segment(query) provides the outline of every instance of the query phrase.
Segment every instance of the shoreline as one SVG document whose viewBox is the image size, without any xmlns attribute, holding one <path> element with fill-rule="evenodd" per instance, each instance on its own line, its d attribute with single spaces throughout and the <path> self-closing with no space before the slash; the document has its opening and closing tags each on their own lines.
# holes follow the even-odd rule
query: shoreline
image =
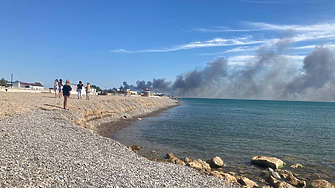
<svg viewBox="0 0 335 188">
<path fill-rule="evenodd" d="M 101 125 L 96 126 L 94 132 L 99 135 L 102 136 L 113 139 L 113 138 L 111 135 L 111 133 L 123 128 L 126 126 L 130 126 L 137 121 L 141 121 L 137 118 L 142 118 L 140 119 L 154 117 L 162 113 L 167 110 L 171 109 L 180 105 L 180 102 L 178 102 L 178 104 L 161 108 L 156 110 L 154 110 L 151 112 L 150 113 L 138 114 L 129 118 L 125 119 L 120 118 L 120 119 L 105 123 L 99 124 Z"/>
<path fill-rule="evenodd" d="M 83 125 L 83 121 L 93 117 L 84 115 L 94 114 L 94 118 L 101 117 L 106 117 L 110 114 L 118 116 L 127 114 L 130 118 L 136 114 L 150 113 L 159 107 L 169 103 L 174 105 L 176 101 L 147 98 L 128 99 L 117 97 L 99 97 L 89 101 L 70 99 L 70 110 L 61 109 L 62 100 L 53 98 L 50 94 L 29 94 L 25 93 L 11 94 L 0 92 L 0 103 L 3 107 L 0 115 L 0 152 L 4 155 L 0 155 L 0 187 L 66 187 L 70 186 L 83 187 L 139 187 L 144 185 L 150 187 L 216 187 L 231 188 L 239 186 L 225 182 L 225 180 L 199 173 L 197 170 L 183 166 L 165 163 L 159 163 L 148 160 L 131 151 L 124 145 L 112 139 L 101 136 L 90 129 L 95 127 L 96 123 L 91 121 Z M 109 119 L 102 118 L 100 122 L 105 122 Z M 120 111 L 112 111 L 117 107 Z"/>
<path fill-rule="evenodd" d="M 264 179 L 261 174 L 268 170 L 265 168 L 260 166 L 254 165 L 249 161 L 243 161 L 238 165 L 226 166 L 222 169 L 218 169 L 218 171 L 230 174 L 234 174 L 234 176 L 239 177 L 247 177 L 251 180 L 263 186 L 270 185 L 264 182 L 269 181 Z M 131 145 L 126 145 L 136 153 L 141 156 L 146 158 L 149 160 L 157 162 L 167 162 L 167 163 L 171 162 L 176 164 L 175 160 L 183 161 L 190 156 L 182 158 L 178 158 L 178 156 L 172 159 L 172 160 L 166 157 L 157 157 L 158 155 L 163 156 L 167 155 L 172 151 L 169 150 L 164 153 L 163 151 L 157 152 L 161 149 L 154 148 L 152 147 L 147 149 L 148 145 L 138 145 L 135 141 L 134 144 L 131 148 Z M 317 173 L 319 169 L 314 169 L 314 174 L 310 176 L 304 176 L 312 171 L 312 169 L 308 167 L 305 167 L 299 163 L 289 163 L 287 167 L 285 164 L 284 171 L 292 173 L 295 177 L 297 181 L 303 181 L 308 184 L 318 179 L 327 181 L 327 179 L 330 183 L 334 183 L 334 181 L 328 177 L 323 178 Z M 149 117 L 156 116 L 157 114 L 149 116 Z M 192 160 L 200 160 L 195 158 Z M 122 143 L 122 141 L 116 140 Z M 143 150 L 140 148 L 145 148 Z M 114 139 L 111 136 L 110 138 Z M 154 154 L 156 157 L 153 157 Z M 303 172 L 307 171 L 308 173 Z M 284 159 L 285 161 L 285 156 Z"/>
<path fill-rule="evenodd" d="M 112 170 L 114 162 L 119 163 L 121 170 L 125 170 L 123 165 L 129 165 L 128 157 L 134 158 L 143 165 L 132 162 L 128 168 L 126 173 L 135 174 L 136 180 L 123 177 L 119 179 L 122 183 L 125 179 L 139 183 L 144 180 L 136 174 L 144 168 L 148 168 L 152 170 L 144 172 L 149 174 L 153 171 L 159 173 L 159 177 L 169 176 L 173 179 L 176 173 L 186 178 L 177 185 L 191 185 L 195 177 L 199 181 L 197 185 L 204 183 L 202 187 L 206 187 L 208 181 L 213 182 L 212 186 L 233 187 L 238 184 L 227 184 L 226 178 L 219 176 L 213 172 L 207 173 L 201 173 L 184 165 L 178 165 L 166 163 L 161 163 L 150 161 L 143 157 L 131 151 L 124 145 L 115 140 L 110 136 L 106 138 L 101 133 L 106 134 L 110 134 L 110 130 L 117 130 L 136 121 L 138 117 L 142 118 L 155 116 L 164 111 L 179 105 L 175 100 L 164 107 L 165 103 L 156 99 L 145 101 L 145 98 L 131 99 L 121 97 L 109 98 L 101 97 L 92 101 L 88 101 L 71 99 L 72 105 L 70 111 L 59 110 L 59 99 L 55 99 L 49 96 L 41 96 L 47 98 L 48 101 L 56 101 L 56 104 L 44 104 L 42 99 L 42 106 L 35 104 L 35 106 L 20 113 L 15 113 L 0 120 L 0 133 L 8 143 L 2 146 L 2 153 L 6 153 L 5 159 L 0 157 L 0 173 L 5 166 L 5 177 L 10 179 L 13 166 L 7 167 L 8 165 L 17 164 L 9 161 L 13 158 L 22 157 L 17 160 L 21 169 L 22 165 L 33 166 L 36 164 L 28 161 L 25 156 L 32 156 L 39 161 L 43 158 L 44 163 L 51 163 L 52 168 L 58 169 L 57 164 L 62 161 L 71 161 L 75 160 L 76 166 L 83 156 L 86 161 L 84 166 L 97 167 L 95 163 L 96 159 L 95 155 L 86 159 L 86 155 L 90 156 L 97 151 L 106 153 L 98 160 L 110 163 Z M 17 151 L 11 156 L 6 155 L 13 153 L 8 151 L 18 149 L 25 152 L 33 151 L 33 154 L 24 154 L 16 155 Z M 47 158 L 55 145 L 62 151 L 59 153 L 52 154 L 53 158 Z M 40 147 L 32 147 L 29 151 L 25 151 L 26 145 L 37 143 Z M 78 156 L 68 160 L 68 148 L 69 143 L 71 146 L 70 151 L 70 156 Z M 158 183 L 167 181 L 160 178 L 152 178 Z M 191 174 L 193 178 L 186 177 L 185 171 Z M 42 156 L 46 153 L 40 149 L 47 150 L 48 156 Z M 8 121 L 13 127 L 7 127 Z M 82 152 L 82 156 L 77 154 L 78 151 Z M 46 147 L 42 146 L 46 143 L 50 145 Z M 145 109 L 140 108 L 145 103 Z M 65 166 L 73 166 L 73 164 L 66 164 Z M 37 126 L 36 130 L 32 131 L 29 129 L 33 129 Z M 102 147 L 101 143 L 108 143 Z M 28 169 L 28 173 L 35 173 Z M 120 111 L 116 111 L 115 108 L 120 108 Z M 39 134 L 36 138 L 30 137 Z M 147 185 L 152 185 L 150 180 Z M 125 115 L 128 119 L 122 119 Z M 52 139 L 45 141 L 47 137 Z M 70 171 L 76 176 L 76 172 Z M 14 127 L 17 126 L 16 129 L 10 130 Z M 76 132 L 70 134 L 71 130 Z M 113 116 L 113 118 L 108 118 L 108 116 Z M 13 149 L 12 145 L 17 145 Z M 94 171 L 94 173 L 99 173 L 99 171 Z M 23 140 L 18 143 L 17 140 Z M 99 146 L 93 148 L 90 146 Z M 169 169 L 160 169 L 163 167 Z M 127 184 L 126 187 L 132 187 Z M 64 180 L 63 176 L 60 181 Z M 105 149 L 97 149 L 101 147 Z M 135 167 L 135 171 L 131 170 Z M 76 138 L 74 141 L 72 137 Z M 55 156 L 57 160 L 54 161 Z"/>
</svg>

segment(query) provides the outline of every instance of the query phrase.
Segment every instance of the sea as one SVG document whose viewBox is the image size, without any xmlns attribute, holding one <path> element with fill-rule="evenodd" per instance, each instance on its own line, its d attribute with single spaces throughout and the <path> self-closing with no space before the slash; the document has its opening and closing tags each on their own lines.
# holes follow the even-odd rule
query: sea
<svg viewBox="0 0 335 188">
<path fill-rule="evenodd" d="M 251 157 L 261 155 L 272 156 L 283 160 L 287 165 L 283 168 L 291 171 L 304 180 L 314 179 L 318 176 L 335 184 L 335 102 L 329 102 L 281 101 L 261 100 L 204 99 L 183 98 L 179 106 L 170 109 L 161 113 L 157 116 L 145 118 L 110 134 L 112 138 L 128 146 L 136 145 L 145 147 L 139 153 L 144 156 L 155 158 L 164 158 L 167 153 L 172 153 L 179 158 L 190 157 L 188 158 L 207 160 L 215 156 L 221 157 L 225 163 L 224 171 L 233 172 L 255 179 L 264 168 L 258 167 L 250 164 Z M 295 169 L 290 166 L 297 163 L 301 164 L 306 168 L 300 169 Z"/>
</svg>

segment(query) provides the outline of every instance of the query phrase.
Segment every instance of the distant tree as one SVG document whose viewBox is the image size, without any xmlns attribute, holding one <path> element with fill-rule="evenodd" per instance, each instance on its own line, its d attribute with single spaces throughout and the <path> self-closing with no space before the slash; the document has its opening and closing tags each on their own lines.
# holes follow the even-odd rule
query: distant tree
<svg viewBox="0 0 335 188">
<path fill-rule="evenodd" d="M 42 86 L 43 88 L 43 85 L 39 82 L 35 82 L 34 84 L 38 86 Z"/>
<path fill-rule="evenodd" d="M 2 86 L 6 86 L 8 83 L 8 81 L 3 78 L 0 80 L 0 85 Z"/>
<path fill-rule="evenodd" d="M 93 89 L 96 89 L 97 92 L 102 91 L 102 90 L 99 86 L 93 85 L 91 85 L 92 90 Z"/>
</svg>

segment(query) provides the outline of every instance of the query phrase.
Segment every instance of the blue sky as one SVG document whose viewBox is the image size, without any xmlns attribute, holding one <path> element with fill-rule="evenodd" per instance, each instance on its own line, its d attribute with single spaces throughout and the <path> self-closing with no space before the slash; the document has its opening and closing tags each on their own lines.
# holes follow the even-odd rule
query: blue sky
<svg viewBox="0 0 335 188">
<path fill-rule="evenodd" d="M 0 5 L 0 76 L 10 80 L 10 74 L 14 73 L 14 80 L 29 82 L 41 81 L 46 87 L 51 87 L 54 78 L 70 79 L 73 83 L 80 80 L 108 88 L 119 87 L 124 80 L 133 85 L 138 80 L 151 80 L 155 78 L 164 78 L 171 81 L 175 80 L 176 76 L 195 69 L 203 69 L 208 61 L 221 57 L 227 58 L 231 66 L 246 66 L 248 61 L 252 61 L 260 46 L 271 46 L 284 36 L 289 38 L 291 43 L 283 55 L 289 59 L 297 66 L 301 66 L 304 56 L 313 50 L 314 46 L 322 44 L 331 48 L 335 48 L 335 2 L 331 0 L 253 0 L 209 1 L 69 1 L 23 1 L 1 0 Z"/>
</svg>

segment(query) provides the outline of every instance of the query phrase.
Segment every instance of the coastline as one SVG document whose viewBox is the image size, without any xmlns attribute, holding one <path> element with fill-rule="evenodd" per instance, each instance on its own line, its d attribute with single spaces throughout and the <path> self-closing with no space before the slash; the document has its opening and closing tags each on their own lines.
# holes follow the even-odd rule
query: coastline
<svg viewBox="0 0 335 188">
<path fill-rule="evenodd" d="M 143 113 L 135 115 L 126 119 L 123 119 L 121 118 L 117 120 L 115 118 L 114 121 L 106 122 L 108 123 L 103 123 L 95 127 L 95 128 L 94 132 L 99 135 L 102 136 L 113 139 L 113 138 L 111 135 L 112 132 L 116 131 L 125 127 L 126 126 L 130 126 L 137 121 L 141 121 L 138 118 L 144 119 L 142 118 L 148 118 L 156 116 L 164 112 L 165 111 L 180 105 L 178 102 L 176 105 L 173 105 L 156 109 L 152 111 L 147 113 Z"/>
<path fill-rule="evenodd" d="M 139 118 L 152 117 L 170 108 L 177 106 L 178 102 L 170 99 L 152 98 L 97 97 L 90 101 L 70 99 L 70 110 L 64 110 L 60 107 L 62 100 L 53 98 L 51 94 L 30 94 L 4 95 L 0 92 L 1 99 L 0 104 L 6 104 L 8 108 L 2 108 L 15 113 L 3 115 L 0 119 L 0 136 L 5 139 L 0 145 L 0 151 L 6 154 L 0 157 L 0 164 L 1 186 L 15 186 L 30 185 L 50 187 L 62 187 L 66 185 L 70 185 L 90 187 L 114 185 L 125 187 L 132 187 L 145 184 L 149 186 L 160 187 L 238 187 L 245 182 L 251 182 L 248 178 L 240 176 L 232 177 L 235 173 L 223 173 L 210 168 L 204 171 L 196 165 L 209 165 L 200 159 L 185 162 L 175 157 L 167 159 L 151 161 L 144 157 L 137 154 L 119 142 L 110 138 L 110 131 L 114 131 L 132 123 Z M 40 177 L 42 172 L 48 177 Z M 94 178 L 86 178 L 87 174 Z M 3 109 L 0 114 L 5 114 Z M 39 176 L 38 180 L 33 178 Z M 34 105 L 27 108 L 30 104 Z"/>
<path fill-rule="evenodd" d="M 0 145 L 0 152 L 4 154 L 0 156 L 0 174 L 1 178 L 0 185 L 4 187 L 20 186 L 45 187 L 67 187 L 71 186 L 88 187 L 137 187 L 141 186 L 158 187 L 239 187 L 228 183 L 223 179 L 199 173 L 197 170 L 184 166 L 167 163 L 159 163 L 148 160 L 131 151 L 124 145 L 112 139 L 98 135 L 91 129 L 102 122 L 108 121 L 111 113 L 116 117 L 127 115 L 134 118 L 145 113 L 149 115 L 157 109 L 157 105 L 161 107 L 167 104 L 157 99 L 146 101 L 142 98 L 132 100 L 121 98 L 100 98 L 92 101 L 70 100 L 70 110 L 61 109 L 62 100 L 53 98 L 51 94 L 5 94 L 0 92 L 2 105 L 6 104 L 0 119 L 0 137 L 2 141 Z M 137 107 L 129 105 L 116 112 L 112 112 L 112 108 L 100 107 L 105 103 L 120 101 L 133 104 Z M 88 117 L 90 122 L 83 124 L 87 114 L 95 114 Z M 88 105 L 93 103 L 93 109 L 87 109 Z M 146 108 L 138 110 L 142 103 Z M 176 101 L 169 100 L 172 105 Z M 117 103 L 113 107 L 118 107 Z M 100 117 L 102 119 L 94 119 Z"/>
</svg>

